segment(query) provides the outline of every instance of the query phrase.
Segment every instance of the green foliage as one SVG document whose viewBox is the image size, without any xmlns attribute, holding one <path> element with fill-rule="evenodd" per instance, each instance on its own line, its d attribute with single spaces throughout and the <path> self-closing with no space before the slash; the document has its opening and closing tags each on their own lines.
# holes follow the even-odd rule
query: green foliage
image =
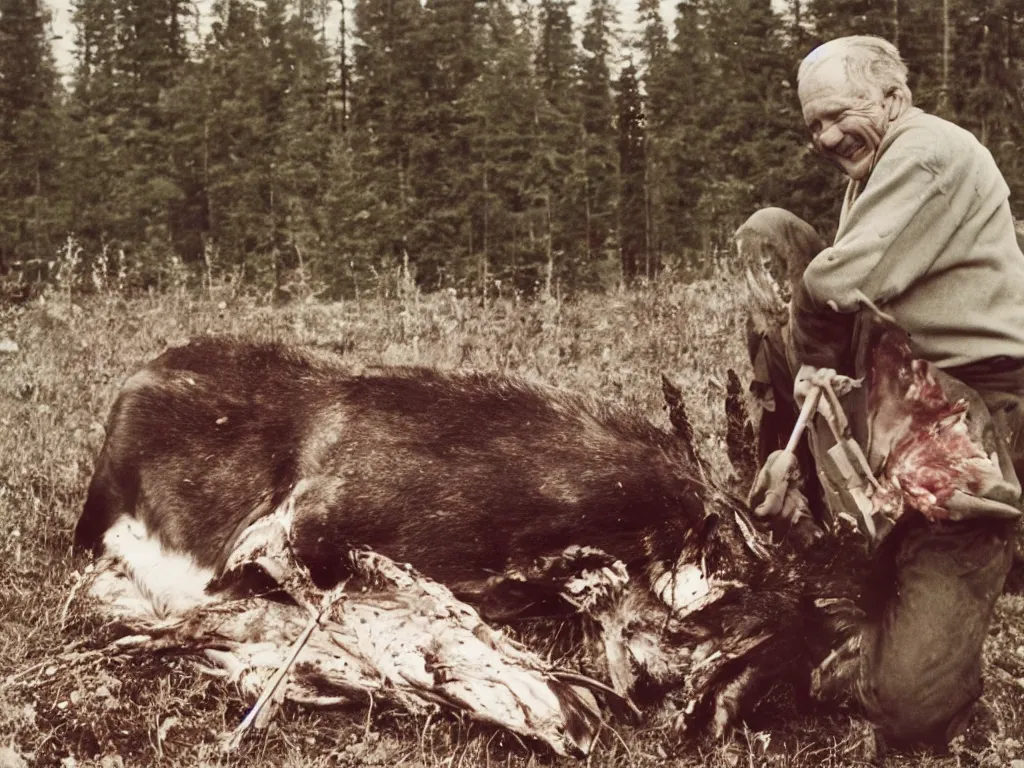
<svg viewBox="0 0 1024 768">
<path fill-rule="evenodd" d="M 176 213 L 184 201 L 178 159 L 168 145 L 168 138 L 176 134 L 179 118 L 165 98 L 188 60 L 183 30 L 189 10 L 178 0 L 165 0 L 155 3 L 138 0 L 79 0 L 73 13 L 77 28 L 78 63 L 69 109 L 74 130 L 70 139 L 69 170 L 73 179 L 68 189 L 74 214 L 73 230 L 95 254 L 106 244 L 133 249 L 137 257 L 146 263 L 151 273 L 157 272 L 172 250 L 175 234 L 171 229 Z"/>
<path fill-rule="evenodd" d="M 573 0 L 541 0 L 538 12 L 538 34 L 535 61 L 540 92 L 540 100 L 536 119 L 537 143 L 532 160 L 537 188 L 536 199 L 542 214 L 540 230 L 545 257 L 542 291 L 549 296 L 564 282 L 573 283 L 588 247 L 586 203 L 585 131 L 582 121 L 580 98 L 580 56 L 574 42 L 574 30 L 570 10 Z"/>
<path fill-rule="evenodd" d="M 488 30 L 483 69 L 478 79 L 466 87 L 466 102 L 469 119 L 464 128 L 470 143 L 470 167 L 474 186 L 469 195 L 474 224 L 476 251 L 472 285 L 485 295 L 494 290 L 499 293 L 503 285 L 517 286 L 528 291 L 537 284 L 543 265 L 543 253 L 537 242 L 536 234 L 543 226 L 543 211 L 539 206 L 538 177 L 534 163 L 540 140 L 536 120 L 541 108 L 541 94 L 532 64 L 531 17 L 527 6 L 514 9 L 500 2 L 489 4 Z"/>
<path fill-rule="evenodd" d="M 660 268 L 650 245 L 650 232 L 651 228 L 648 201 L 645 195 L 647 175 L 646 140 L 642 97 L 635 67 L 631 61 L 622 69 L 617 86 L 617 111 L 619 178 L 618 222 L 623 281 L 630 285 L 637 277 L 654 278 Z"/>
<path fill-rule="evenodd" d="M 617 22 L 617 13 L 611 0 L 590 0 L 582 31 L 582 53 L 580 69 L 580 101 L 583 136 L 582 160 L 585 183 L 585 232 L 584 275 L 595 271 L 586 267 L 602 261 L 616 227 L 615 209 L 617 165 L 615 127 L 616 112 L 613 97 L 611 69 Z"/>
<path fill-rule="evenodd" d="M 786 206 L 828 235 L 834 228 L 844 179 L 810 152 L 796 94 L 796 66 L 815 44 L 843 33 L 881 34 L 897 41 L 908 61 L 916 103 L 972 129 L 991 150 L 1010 184 L 1015 211 L 1024 197 L 1024 66 L 1020 41 L 1023 12 L 1013 0 L 868 0 L 680 0 L 668 25 L 657 0 L 637 0 L 635 25 L 626 35 L 609 0 L 343 0 L 339 42 L 326 29 L 331 0 L 217 0 L 200 24 L 193 6 L 178 0 L 75 0 L 76 66 L 65 99 L 46 45 L 46 17 L 35 0 L 0 0 L 0 273 L 16 267 L 22 278 L 40 276 L 68 235 L 81 244 L 86 268 L 109 248 L 144 266 L 136 287 L 168 283 L 175 258 L 206 277 L 224 273 L 277 296 L 363 293 L 400 265 L 421 288 L 470 288 L 482 296 L 505 293 L 565 295 L 653 276 L 664 267 L 698 273 L 709 269 L 708 254 L 725 249 L 736 224 L 762 205 Z"/>
<path fill-rule="evenodd" d="M 386 264 L 402 263 L 409 253 L 409 232 L 412 225 L 411 198 L 412 144 L 417 127 L 416 116 L 423 103 L 419 68 L 422 64 L 414 40 L 415 31 L 422 22 L 423 10 L 417 0 L 359 0 L 354 8 L 355 40 L 353 46 L 352 125 L 353 177 L 362 198 L 362 205 L 348 214 L 359 218 L 353 232 L 362 233 L 360 257 Z"/>
<path fill-rule="evenodd" d="M 60 194 L 63 121 L 61 92 L 47 38 L 48 13 L 38 0 L 0 0 L 0 275 L 16 265 L 34 275 L 45 275 L 50 255 L 55 251 L 68 227 L 66 202 Z"/>
<path fill-rule="evenodd" d="M 806 3 L 808 15 L 813 21 L 815 44 L 844 35 L 874 35 L 892 39 L 896 33 L 895 20 L 901 5 L 905 7 L 916 0 L 898 0 L 887 2 L 876 0 L 808 0 Z M 929 3 L 931 13 L 935 14 L 935 3 Z"/>
<path fill-rule="evenodd" d="M 489 43 L 486 22 L 490 8 L 481 0 L 427 0 L 423 20 L 413 41 L 420 63 L 421 100 L 414 116 L 414 129 L 410 138 L 410 198 L 409 255 L 415 266 L 420 283 L 431 288 L 461 283 L 473 272 L 482 243 L 479 195 L 482 185 L 478 156 L 474 157 L 474 144 L 480 137 L 468 104 L 471 89 L 485 71 L 485 51 Z"/>
<path fill-rule="evenodd" d="M 640 62 L 638 74 L 643 89 L 645 175 L 644 180 L 645 237 L 652 275 L 659 271 L 665 255 L 666 234 L 678 210 L 671 213 L 665 203 L 669 163 L 668 141 L 670 110 L 676 91 L 671 78 L 668 31 L 663 20 L 659 0 L 640 0 L 637 11 L 639 30 L 634 43 Z"/>
<path fill-rule="evenodd" d="M 1024 29 L 1024 8 L 1012 0 L 985 2 L 978 0 L 963 0 L 952 19 L 952 47 L 957 87 L 950 89 L 949 109 L 955 121 L 974 132 L 992 152 L 1011 188 L 1011 199 L 1019 204 L 1024 198 L 1024 52 L 1021 34 Z"/>
</svg>

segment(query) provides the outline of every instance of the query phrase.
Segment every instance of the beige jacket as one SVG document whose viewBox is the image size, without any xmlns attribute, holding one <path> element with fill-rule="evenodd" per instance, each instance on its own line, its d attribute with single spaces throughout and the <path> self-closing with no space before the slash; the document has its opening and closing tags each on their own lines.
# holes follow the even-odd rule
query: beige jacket
<svg viewBox="0 0 1024 768">
<path fill-rule="evenodd" d="M 913 109 L 885 133 L 876 166 L 866 182 L 850 181 L 834 245 L 821 252 L 808 266 L 795 318 L 794 339 L 802 362 L 837 367 L 837 333 L 849 324 L 829 309 L 848 314 L 857 310 L 865 297 L 894 318 L 909 334 L 916 354 L 943 367 L 962 365 L 999 355 L 1024 360 L 1024 258 L 1016 240 L 1006 184 L 990 153 L 971 133 L 943 119 Z"/>
</svg>

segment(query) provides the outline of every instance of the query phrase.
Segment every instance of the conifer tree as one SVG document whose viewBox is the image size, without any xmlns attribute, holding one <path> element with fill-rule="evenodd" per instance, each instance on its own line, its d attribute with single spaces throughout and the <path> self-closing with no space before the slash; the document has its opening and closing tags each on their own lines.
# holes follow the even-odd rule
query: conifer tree
<svg viewBox="0 0 1024 768">
<path fill-rule="evenodd" d="M 488 5 L 482 0 L 428 0 L 423 9 L 423 19 L 414 38 L 422 90 L 420 106 L 415 115 L 417 128 L 409 138 L 411 157 L 411 186 L 415 203 L 409 236 L 415 247 L 410 253 L 417 267 L 417 278 L 423 286 L 432 287 L 461 283 L 473 269 L 481 241 L 479 221 L 473 202 L 479 188 L 476 170 L 473 166 L 472 146 L 475 138 L 468 102 L 469 89 L 483 73 Z"/>
<path fill-rule="evenodd" d="M 884 3 L 873 0 L 808 0 L 806 11 L 812 22 L 815 34 L 813 42 L 814 46 L 832 38 L 849 35 L 873 35 L 891 39 L 896 32 L 896 21 L 899 17 L 892 12 L 900 6 L 891 0 Z M 936 8 L 929 3 L 933 15 Z"/>
<path fill-rule="evenodd" d="M 353 171 L 363 204 L 348 213 L 353 232 L 358 238 L 359 260 L 387 270 L 415 258 L 409 236 L 414 218 L 412 143 L 423 101 L 421 74 L 422 61 L 417 47 L 415 33 L 423 19 L 423 10 L 418 0 L 356 0 L 353 9 L 354 34 L 351 94 L 351 145 L 354 156 Z"/>
<path fill-rule="evenodd" d="M 58 198 L 61 170 L 62 110 L 58 81 L 47 34 L 48 14 L 37 0 L 0 0 L 0 275 L 17 263 L 28 279 L 43 277 L 66 227 L 66 213 Z"/>
<path fill-rule="evenodd" d="M 803 128 L 791 77 L 792 63 L 787 60 L 783 43 L 783 25 L 770 0 L 715 0 L 707 19 L 707 35 L 713 57 L 709 75 L 714 81 L 706 99 L 704 131 L 708 145 L 707 165 L 713 170 L 700 202 L 702 230 L 711 233 L 711 242 L 722 248 L 735 227 L 754 209 L 769 204 L 789 206 L 793 185 L 791 161 L 799 157 Z"/>
<path fill-rule="evenodd" d="M 204 66 L 200 72 L 205 90 L 203 171 L 207 208 L 208 238 L 222 266 L 240 269 L 249 280 L 272 269 L 272 223 L 268 216 L 270 143 L 268 123 L 271 119 L 274 69 L 264 42 L 260 10 L 248 0 L 226 0 L 215 5 L 215 20 L 204 53 Z"/>
<path fill-rule="evenodd" d="M 179 176 L 180 168 L 167 139 L 175 133 L 178 116 L 169 111 L 165 97 L 178 78 L 188 57 L 183 33 L 188 12 L 182 0 L 162 0 L 156 4 L 139 0 L 80 0 L 73 15 L 78 29 L 76 57 L 77 61 L 72 98 L 72 116 L 76 130 L 68 169 L 76 181 L 72 186 L 76 230 L 88 243 L 87 253 L 95 252 L 104 242 L 126 248 L 153 269 L 169 255 L 174 237 L 171 224 L 184 198 Z"/>
<path fill-rule="evenodd" d="M 483 69 L 479 78 L 466 88 L 473 178 L 473 189 L 469 197 L 474 219 L 476 251 L 474 281 L 486 291 L 496 286 L 510 285 L 529 293 L 537 284 L 544 259 L 533 235 L 541 223 L 532 204 L 536 193 L 531 170 L 539 140 L 535 123 L 541 97 L 533 67 L 530 28 L 530 7 L 526 4 L 513 8 L 502 0 L 488 2 L 488 22 Z"/>
<path fill-rule="evenodd" d="M 618 210 L 618 229 L 623 282 L 630 284 L 638 275 L 650 279 L 656 275 L 658 266 L 649 249 L 648 219 L 646 213 L 646 143 L 643 108 L 636 69 L 630 60 L 622 70 L 618 78 L 617 109 L 619 183 Z"/>
<path fill-rule="evenodd" d="M 259 6 L 247 0 L 228 0 L 215 6 L 216 18 L 201 66 L 194 71 L 201 82 L 186 89 L 186 93 L 202 93 L 195 102 L 205 104 L 201 128 L 202 160 L 206 208 L 207 238 L 223 266 L 241 267 L 251 279 L 258 279 L 278 296 L 284 296 L 294 268 L 304 267 L 303 276 L 325 273 L 320 263 L 326 256 L 324 219 L 331 159 L 330 59 L 320 32 L 318 10 L 311 4 L 288 5 L 282 0 L 271 0 Z"/>
<path fill-rule="evenodd" d="M 614 234 L 615 224 L 617 159 L 614 129 L 615 111 L 611 75 L 611 60 L 617 29 L 617 14 L 610 0 L 591 0 L 582 29 L 582 45 L 580 94 L 584 148 L 584 161 L 586 248 L 585 258 L 588 265 L 603 260 L 604 252 Z"/>
<path fill-rule="evenodd" d="M 668 34 L 658 0 L 640 0 L 637 11 L 639 34 L 635 44 L 640 60 L 640 79 L 643 85 L 645 179 L 644 188 L 645 251 L 650 264 L 649 275 L 660 272 L 663 256 L 666 211 L 663 199 L 667 186 L 666 174 L 669 165 L 667 157 L 668 114 L 674 93 L 673 84 L 668 74 L 669 54 Z"/>
<path fill-rule="evenodd" d="M 541 0 L 538 10 L 535 64 L 541 97 L 536 120 L 538 143 L 535 155 L 535 202 L 542 223 L 540 229 L 545 259 L 542 290 L 550 295 L 557 285 L 565 287 L 574 286 L 586 261 L 587 245 L 585 147 L 579 91 L 579 55 L 573 39 L 574 32 L 570 11 L 572 0 Z"/>
<path fill-rule="evenodd" d="M 920 0 L 680 0 L 670 36 L 658 0 L 636 0 L 639 24 L 623 66 L 613 0 L 589 0 L 579 14 L 567 0 L 345 0 L 341 46 L 330 55 L 324 33 L 326 0 L 216 0 L 211 31 L 202 42 L 185 35 L 193 11 L 183 0 L 75 0 L 76 68 L 65 100 L 49 57 L 39 0 L 0 0 L 0 263 L 49 258 L 67 231 L 81 238 L 89 256 L 106 246 L 123 247 L 157 278 L 170 253 L 239 272 L 250 281 L 283 296 L 298 273 L 329 285 L 334 293 L 366 292 L 378 278 L 406 266 L 424 288 L 466 285 L 486 293 L 510 285 L 525 293 L 581 290 L 608 284 L 612 269 L 627 281 L 658 274 L 662 263 L 701 268 L 705 253 L 725 247 L 735 225 L 761 205 L 781 205 L 811 221 L 826 237 L 834 230 L 844 178 L 809 148 L 796 91 L 796 66 L 816 43 L 848 33 L 880 34 L 897 42 L 910 68 L 916 104 L 967 126 L 991 149 L 1011 187 L 1015 212 L 1024 198 L 1024 57 L 1019 40 L 1024 13 L 1016 0 L 947 0 L 944 15 Z"/>
<path fill-rule="evenodd" d="M 73 20 L 75 24 L 75 69 L 69 103 L 69 120 L 72 134 L 68 149 L 68 189 L 71 205 L 71 226 L 76 236 L 84 241 L 87 253 L 95 250 L 99 244 L 110 237 L 117 204 L 114 198 L 114 186 L 119 175 L 120 160 L 117 156 L 118 132 L 113 130 L 113 117 L 118 111 L 117 96 L 118 80 L 116 62 L 118 32 L 115 0 L 78 0 L 73 7 Z"/>
<path fill-rule="evenodd" d="M 1020 39 L 1024 26 L 1024 10 L 1014 0 L 996 0 L 990 3 L 979 0 L 960 0 L 950 18 L 949 79 L 946 116 L 973 132 L 991 151 L 1011 189 L 1011 203 L 1019 218 L 1024 218 L 1024 79 L 1024 42 Z M 915 100 L 930 107 L 927 93 L 919 99 L 915 89 Z"/>
<path fill-rule="evenodd" d="M 278 268 L 277 291 L 283 288 L 281 270 L 303 268 L 301 277 L 306 278 L 309 267 L 333 255 L 325 245 L 324 208 L 323 200 L 328 182 L 331 140 L 331 107 L 329 100 L 331 81 L 331 61 L 328 49 L 319 29 L 320 12 L 313 3 L 298 3 L 283 26 L 281 44 L 274 53 L 283 88 L 281 117 L 274 140 L 275 222 L 275 250 Z"/>
<path fill-rule="evenodd" d="M 708 233 L 702 233 L 698 216 L 698 207 L 704 190 L 715 177 L 709 162 L 708 128 L 716 119 L 709 104 L 716 86 L 712 65 L 713 59 L 707 28 L 708 12 L 704 0 L 682 0 L 678 6 L 672 45 L 665 61 L 663 76 L 673 87 L 663 103 L 659 121 L 652 126 L 652 137 L 659 145 L 661 166 L 659 177 L 661 184 L 657 196 L 664 213 L 661 237 L 665 250 L 686 264 L 709 247 Z"/>
</svg>

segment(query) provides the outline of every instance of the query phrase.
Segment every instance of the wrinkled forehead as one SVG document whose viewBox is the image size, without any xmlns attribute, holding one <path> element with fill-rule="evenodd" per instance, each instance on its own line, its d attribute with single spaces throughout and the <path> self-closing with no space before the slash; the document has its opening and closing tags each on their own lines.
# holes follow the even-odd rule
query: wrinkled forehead
<svg viewBox="0 0 1024 768">
<path fill-rule="evenodd" d="M 808 58 L 808 65 L 798 86 L 798 94 L 805 119 L 809 120 L 818 115 L 839 111 L 863 100 L 872 100 L 873 94 L 867 92 L 864 83 L 850 76 L 849 59 L 839 51 L 824 55 L 820 55 L 814 59 Z"/>
<path fill-rule="evenodd" d="M 842 97 L 852 95 L 854 86 L 850 79 L 847 58 L 838 51 L 825 52 L 818 49 L 806 58 L 805 69 L 799 83 L 798 94 L 802 104 L 811 99 L 826 98 L 831 95 Z"/>
</svg>

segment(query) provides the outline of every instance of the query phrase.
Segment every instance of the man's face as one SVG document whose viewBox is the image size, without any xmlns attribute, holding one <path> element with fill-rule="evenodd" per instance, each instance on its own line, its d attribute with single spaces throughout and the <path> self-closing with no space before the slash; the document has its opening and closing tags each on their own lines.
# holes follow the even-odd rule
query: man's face
<svg viewBox="0 0 1024 768">
<path fill-rule="evenodd" d="M 818 63 L 806 74 L 799 87 L 799 94 L 805 122 L 811 133 L 813 143 L 820 153 L 853 180 L 865 180 L 873 168 L 876 153 L 889 122 L 889 106 L 879 87 L 870 92 L 851 83 L 847 78 L 845 63 L 841 56 L 833 56 Z"/>
</svg>

